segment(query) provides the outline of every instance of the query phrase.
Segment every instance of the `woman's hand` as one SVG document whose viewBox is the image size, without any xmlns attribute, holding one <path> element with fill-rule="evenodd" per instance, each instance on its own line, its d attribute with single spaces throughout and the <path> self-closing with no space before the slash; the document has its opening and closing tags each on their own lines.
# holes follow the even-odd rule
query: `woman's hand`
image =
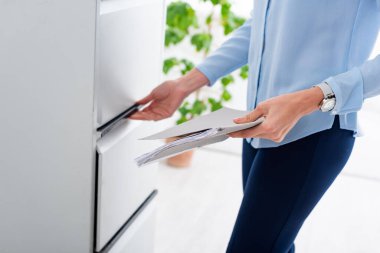
<svg viewBox="0 0 380 253">
<path fill-rule="evenodd" d="M 135 113 L 129 118 L 139 120 L 158 120 L 167 118 L 171 116 L 180 105 L 186 96 L 185 90 L 181 89 L 176 80 L 171 80 L 163 83 L 154 89 L 151 93 L 141 100 L 137 101 L 138 104 L 143 105 L 151 102 L 151 104 L 143 110 Z"/>
<path fill-rule="evenodd" d="M 141 100 L 137 101 L 138 104 L 143 105 L 150 103 L 148 106 L 141 111 L 139 111 L 130 116 L 130 119 L 143 120 L 159 120 L 167 118 L 171 116 L 177 109 L 181 105 L 183 101 L 190 93 L 204 85 L 208 83 L 207 77 L 202 73 L 195 68 L 186 75 L 178 79 L 166 81 L 151 91 L 151 93 Z"/>
<path fill-rule="evenodd" d="M 323 99 L 323 91 L 318 87 L 313 87 L 313 88 L 279 96 L 269 99 L 261 103 L 251 112 L 247 115 L 243 117 L 235 119 L 234 122 L 239 124 L 253 121 L 263 116 L 265 117 L 265 121 L 258 126 L 229 134 L 230 137 L 239 138 L 262 138 L 271 140 L 277 142 L 281 142 L 298 121 L 302 117 L 318 109 L 320 103 Z"/>
</svg>

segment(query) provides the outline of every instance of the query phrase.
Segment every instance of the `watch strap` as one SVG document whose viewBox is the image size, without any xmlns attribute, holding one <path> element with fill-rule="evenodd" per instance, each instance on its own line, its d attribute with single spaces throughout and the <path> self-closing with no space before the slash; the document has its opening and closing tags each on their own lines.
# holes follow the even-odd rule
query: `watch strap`
<svg viewBox="0 0 380 253">
<path fill-rule="evenodd" d="M 325 100 L 326 99 L 330 98 L 335 97 L 335 95 L 329 84 L 325 82 L 323 82 L 317 85 L 312 86 L 315 87 L 319 87 L 322 91 L 324 95 Z"/>
</svg>

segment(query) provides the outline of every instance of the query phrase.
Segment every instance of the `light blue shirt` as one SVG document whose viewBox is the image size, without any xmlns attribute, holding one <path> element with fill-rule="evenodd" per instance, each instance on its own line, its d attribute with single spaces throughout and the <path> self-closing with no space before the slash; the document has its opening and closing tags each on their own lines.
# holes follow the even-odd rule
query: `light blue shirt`
<svg viewBox="0 0 380 253">
<path fill-rule="evenodd" d="M 331 87 L 336 97 L 337 102 L 333 111 L 326 113 L 317 111 L 300 119 L 300 120 L 280 144 L 266 139 L 256 138 L 252 139 L 252 146 L 258 148 L 279 146 L 332 127 L 335 114 L 339 114 L 341 129 L 353 130 L 355 137 L 358 130 L 357 121 L 357 112 L 361 109 L 364 99 L 380 94 L 380 55 L 372 60 L 367 60 L 375 43 L 380 23 L 380 0 L 255 0 L 251 16 L 242 27 L 235 31 L 231 38 L 196 67 L 208 77 L 211 86 L 221 77 L 246 64 L 249 64 L 249 73 L 247 101 L 249 110 L 253 110 L 257 104 L 269 98 L 283 94 L 309 88 L 313 85 L 326 81 Z"/>
</svg>

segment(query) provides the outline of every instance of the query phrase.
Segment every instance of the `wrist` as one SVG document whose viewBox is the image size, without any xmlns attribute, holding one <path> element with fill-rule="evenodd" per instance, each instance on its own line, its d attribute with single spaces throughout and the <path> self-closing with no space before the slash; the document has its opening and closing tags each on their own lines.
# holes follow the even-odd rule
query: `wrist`
<svg viewBox="0 0 380 253">
<path fill-rule="evenodd" d="M 319 87 L 313 87 L 308 89 L 300 91 L 299 102 L 302 106 L 300 106 L 303 115 L 306 115 L 315 111 L 319 110 L 322 99 L 323 101 L 324 95 L 322 91 Z"/>
<path fill-rule="evenodd" d="M 332 89 L 328 83 L 326 82 L 324 82 L 313 86 L 319 87 L 322 92 L 323 92 L 324 96 L 324 98 L 322 102 L 321 103 L 320 110 L 323 112 L 327 112 L 331 111 L 335 108 L 336 104 L 336 100 L 335 95 Z"/>
<path fill-rule="evenodd" d="M 177 79 L 176 81 L 179 89 L 183 91 L 186 95 L 186 96 L 198 89 L 208 84 L 208 80 L 206 76 L 201 72 L 195 68 L 189 72 L 185 75 Z"/>
</svg>

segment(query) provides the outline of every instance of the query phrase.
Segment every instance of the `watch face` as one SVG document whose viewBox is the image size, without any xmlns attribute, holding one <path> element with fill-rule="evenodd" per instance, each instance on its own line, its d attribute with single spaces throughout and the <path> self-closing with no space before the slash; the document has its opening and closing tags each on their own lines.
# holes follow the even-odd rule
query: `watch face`
<svg viewBox="0 0 380 253">
<path fill-rule="evenodd" d="M 326 99 L 323 103 L 321 107 L 321 110 L 324 112 L 331 111 L 335 106 L 335 99 Z"/>
</svg>

